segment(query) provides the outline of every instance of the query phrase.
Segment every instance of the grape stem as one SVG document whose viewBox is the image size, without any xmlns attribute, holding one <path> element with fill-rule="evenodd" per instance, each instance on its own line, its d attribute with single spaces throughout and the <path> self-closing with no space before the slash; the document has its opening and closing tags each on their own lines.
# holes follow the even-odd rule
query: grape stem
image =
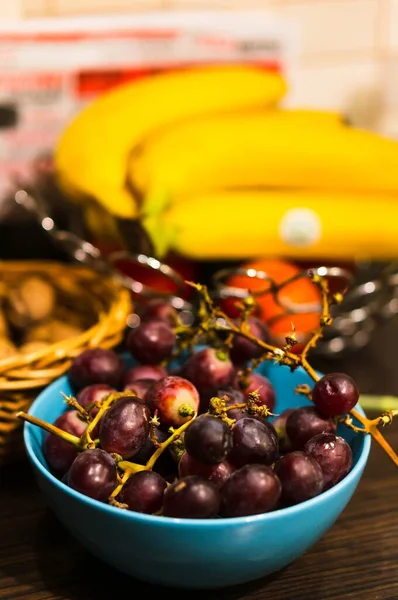
<svg viewBox="0 0 398 600">
<path fill-rule="evenodd" d="M 83 420 L 89 422 L 90 417 L 88 413 L 78 402 L 73 396 L 68 396 L 62 392 L 61 393 L 61 394 L 64 399 L 66 404 L 70 407 L 78 411 L 78 413 L 82 416 Z"/>
<path fill-rule="evenodd" d="M 172 433 L 164 442 L 160 443 L 156 450 L 152 455 L 145 465 L 138 465 L 129 461 L 120 461 L 117 466 L 123 471 L 130 470 L 136 472 L 139 470 L 152 470 L 156 462 L 161 455 L 168 446 L 181 436 L 181 435 L 189 426 L 196 417 L 198 413 L 194 413 L 194 415 L 180 427 L 172 432 Z"/>
<path fill-rule="evenodd" d="M 101 405 L 98 412 L 93 419 L 89 424 L 81 439 L 82 449 L 91 449 L 95 448 L 98 444 L 100 440 L 93 440 L 91 436 L 92 432 L 94 431 L 100 420 L 110 407 L 114 403 L 119 399 L 123 397 L 130 396 L 135 396 L 133 392 L 129 391 L 120 392 L 112 393 L 105 399 Z"/>
<path fill-rule="evenodd" d="M 289 350 L 289 343 L 282 349 L 263 341 L 250 333 L 245 327 L 239 326 L 219 308 L 215 306 L 206 286 L 188 281 L 186 283 L 197 290 L 201 297 L 202 322 L 200 326 L 203 331 L 208 331 L 211 323 L 215 323 L 212 327 L 214 331 L 225 332 L 226 328 L 216 324 L 221 319 L 226 323 L 230 334 L 239 335 L 245 338 L 264 350 L 263 360 L 273 360 L 277 363 L 288 366 L 292 371 L 301 366 L 315 383 L 321 378 L 308 361 L 307 356 L 311 348 L 315 347 L 318 340 L 322 337 L 324 328 L 332 323 L 333 319 L 330 313 L 330 305 L 340 303 L 344 297 L 341 293 L 331 294 L 329 290 L 328 280 L 313 272 L 309 272 L 312 282 L 320 289 L 322 307 L 319 328 L 312 335 L 300 354 L 295 354 Z M 352 409 L 349 414 L 363 425 L 361 429 L 353 425 L 352 420 L 344 420 L 345 424 L 354 430 L 369 434 L 383 449 L 394 463 L 398 467 L 398 456 L 377 427 L 386 423 L 385 415 L 373 420 L 363 416 L 356 410 Z M 310 393 L 299 386 L 298 393 L 303 393 L 312 400 Z M 390 423 L 395 411 L 389 411 L 387 415 Z"/>
<path fill-rule="evenodd" d="M 59 437 L 73 446 L 79 451 L 83 450 L 80 438 L 57 427 L 38 418 L 28 414 L 22 411 L 21 411 L 16 414 L 16 417 L 22 420 L 38 426 L 46 431 Z"/>
</svg>

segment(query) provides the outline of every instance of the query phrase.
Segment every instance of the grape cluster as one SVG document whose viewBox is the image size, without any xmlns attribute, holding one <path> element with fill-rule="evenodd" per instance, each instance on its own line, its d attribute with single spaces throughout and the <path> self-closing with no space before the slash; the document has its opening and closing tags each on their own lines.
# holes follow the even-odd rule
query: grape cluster
<svg viewBox="0 0 398 600">
<path fill-rule="evenodd" d="M 261 354 L 257 345 L 243 336 L 236 336 L 230 345 L 214 344 L 188 355 L 177 372 L 168 369 L 176 343 L 175 316 L 168 305 L 158 301 L 144 314 L 140 325 L 128 333 L 125 346 L 137 363 L 128 370 L 115 351 L 97 348 L 86 350 L 74 360 L 68 375 L 75 397 L 68 401 L 69 409 L 56 420 L 54 425 L 74 438 L 74 445 L 54 432 L 46 434 L 43 448 L 46 459 L 53 473 L 74 490 L 102 502 L 109 502 L 124 509 L 167 517 L 204 519 L 238 517 L 263 513 L 309 500 L 338 483 L 352 468 L 352 453 L 349 444 L 335 432 L 338 419 L 354 407 L 359 395 L 354 381 L 346 375 L 338 373 L 326 375 L 316 383 L 312 391 L 313 405 L 285 411 L 271 421 L 278 404 L 272 384 L 266 377 L 249 369 L 242 378 L 242 368 Z M 247 320 L 247 331 L 263 340 L 267 340 L 267 331 L 254 317 Z"/>
</svg>

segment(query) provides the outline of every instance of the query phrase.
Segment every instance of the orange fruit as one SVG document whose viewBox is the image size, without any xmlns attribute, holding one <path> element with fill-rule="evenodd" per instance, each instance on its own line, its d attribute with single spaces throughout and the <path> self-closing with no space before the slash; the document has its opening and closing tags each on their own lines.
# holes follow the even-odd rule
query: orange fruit
<svg viewBox="0 0 398 600">
<path fill-rule="evenodd" d="M 320 322 L 320 293 L 318 289 L 312 282 L 310 278 L 305 276 L 294 280 L 279 289 L 278 294 L 282 307 L 277 301 L 274 295 L 270 292 L 255 296 L 259 311 L 259 317 L 268 325 L 272 340 L 277 346 L 285 345 L 285 337 L 292 333 L 292 323 L 294 326 L 298 343 L 293 347 L 292 352 L 299 352 L 314 330 L 318 329 Z M 240 265 L 245 269 L 252 269 L 265 272 L 277 286 L 302 272 L 301 268 L 290 262 L 278 259 L 259 259 Z M 233 275 L 225 282 L 228 286 L 246 289 L 253 293 L 265 290 L 270 290 L 272 282 L 245 275 Z M 229 299 L 224 301 L 222 307 L 227 314 L 232 317 L 237 316 L 236 300 Z M 292 309 L 299 307 L 303 308 L 308 304 L 308 311 L 300 313 L 289 314 L 285 307 L 289 305 Z"/>
</svg>

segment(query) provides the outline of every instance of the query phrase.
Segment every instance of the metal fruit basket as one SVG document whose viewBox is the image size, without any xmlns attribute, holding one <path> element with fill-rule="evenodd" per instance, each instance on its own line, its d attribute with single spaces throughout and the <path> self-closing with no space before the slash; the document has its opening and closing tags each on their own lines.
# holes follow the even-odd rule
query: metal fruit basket
<svg viewBox="0 0 398 600">
<path fill-rule="evenodd" d="M 324 337 L 320 340 L 314 352 L 318 355 L 327 358 L 340 357 L 366 346 L 371 339 L 374 331 L 381 323 L 393 317 L 398 311 L 398 263 L 384 264 L 356 264 L 354 272 L 341 267 L 314 265 L 313 270 L 334 280 L 340 292 L 344 292 L 344 298 L 341 304 L 332 307 L 334 320 L 332 325 L 325 329 Z M 106 275 L 112 275 L 138 299 L 161 296 L 166 296 L 187 323 L 194 319 L 195 307 L 184 298 L 184 281 L 174 269 L 145 252 L 112 252 L 106 256 L 94 245 L 79 235 L 65 228 L 59 228 L 47 209 L 48 203 L 42 201 L 40 194 L 20 188 L 14 194 L 15 202 L 30 212 L 39 223 L 43 230 L 76 261 Z M 267 283 L 261 293 L 273 295 L 274 299 L 283 310 L 282 316 L 317 312 L 321 307 L 313 304 L 287 304 L 283 297 L 283 288 L 295 279 L 308 277 L 308 269 L 304 269 L 297 275 L 277 285 L 264 271 L 247 271 L 240 268 L 230 267 L 217 271 L 211 276 L 210 291 L 215 299 L 235 298 L 241 299 L 248 295 L 248 291 L 241 288 L 230 288 L 225 281 L 233 274 L 243 275 L 260 279 Z M 160 292 L 125 274 L 118 270 L 117 265 L 121 258 L 159 272 L 173 282 L 176 291 L 170 293 Z M 128 324 L 132 328 L 139 323 L 138 312 L 130 316 Z"/>
</svg>

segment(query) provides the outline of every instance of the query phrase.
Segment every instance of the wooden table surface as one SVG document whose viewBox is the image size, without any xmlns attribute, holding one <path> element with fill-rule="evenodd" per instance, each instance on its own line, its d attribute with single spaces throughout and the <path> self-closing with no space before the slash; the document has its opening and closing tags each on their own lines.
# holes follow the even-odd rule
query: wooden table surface
<svg viewBox="0 0 398 600">
<path fill-rule="evenodd" d="M 363 478 L 350 504 L 329 532 L 305 555 L 278 574 L 258 582 L 214 592 L 188 592 L 191 600 L 269 600 L 367 600 L 398 599 L 398 472 L 380 448 L 373 444 L 369 461 Z M 27 464 L 23 462 L 0 470 L 0 599 L 49 600 L 123 600 L 127 598 L 158 598 L 166 590 L 136 581 L 118 573 L 91 556 L 68 534 L 45 505 Z M 315 364 L 325 370 L 345 370 L 356 378 L 363 393 L 398 394 L 398 320 L 380 327 L 371 345 L 355 355 L 343 360 Z M 394 447 L 398 450 L 398 422 L 383 431 Z M 186 591 L 175 590 L 174 598 L 186 597 Z"/>
</svg>

